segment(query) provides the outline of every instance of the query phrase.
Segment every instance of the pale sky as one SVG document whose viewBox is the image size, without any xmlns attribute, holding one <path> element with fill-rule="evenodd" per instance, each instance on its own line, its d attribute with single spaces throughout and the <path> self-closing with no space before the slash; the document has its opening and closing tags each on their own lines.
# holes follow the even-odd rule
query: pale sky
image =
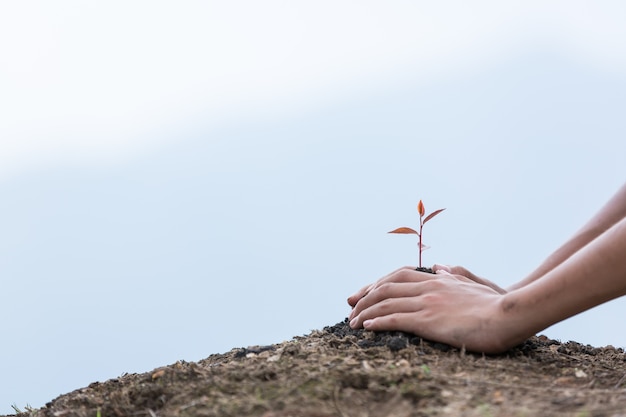
<svg viewBox="0 0 626 417">
<path fill-rule="evenodd" d="M 427 226 L 425 263 L 459 263 L 505 286 L 522 278 L 588 219 L 624 181 L 626 69 L 626 6 L 616 1 L 435 2 L 379 2 L 361 1 L 329 2 L 190 2 L 3 2 L 0 6 L 0 271 L 5 294 L 0 310 L 5 322 L 0 340 L 6 352 L 0 360 L 0 414 L 12 412 L 10 404 L 41 406 L 60 394 L 128 372 L 144 372 L 180 359 L 193 361 L 240 346 L 274 343 L 338 322 L 349 313 L 344 299 L 359 287 L 400 266 L 416 262 L 415 241 L 385 232 L 417 222 L 415 204 L 422 198 L 428 210 L 448 208 Z M 626 300 L 618 300 L 547 329 L 548 337 L 598 345 L 626 346 L 622 323 Z"/>
<path fill-rule="evenodd" d="M 116 159 L 127 153 L 137 153 L 161 139 L 162 133 L 201 123 L 206 127 L 243 118 L 279 118 L 295 111 L 366 91 L 461 76 L 468 76 L 519 50 L 541 44 L 552 48 L 599 71 L 622 74 L 626 67 L 625 47 L 624 5 L 620 2 L 532 1 L 516 2 L 452 2 L 436 3 L 400 1 L 383 5 L 373 1 L 313 2 L 306 4 L 283 1 L 255 2 L 184 1 L 174 5 L 169 2 L 68 2 L 59 3 L 40 2 L 4 2 L 0 19 L 0 55 L 2 104 L 0 172 L 3 176 L 55 161 Z"/>
</svg>

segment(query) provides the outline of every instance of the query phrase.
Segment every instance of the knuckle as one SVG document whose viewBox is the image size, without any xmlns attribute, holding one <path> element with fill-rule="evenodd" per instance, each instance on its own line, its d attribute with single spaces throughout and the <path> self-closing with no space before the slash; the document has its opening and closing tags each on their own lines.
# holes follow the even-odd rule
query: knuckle
<svg viewBox="0 0 626 417">
<path fill-rule="evenodd" d="M 389 326 L 393 328 L 394 327 L 398 327 L 400 318 L 398 314 L 392 314 L 385 317 L 385 318 Z"/>
<path fill-rule="evenodd" d="M 386 315 L 394 309 L 394 303 L 392 299 L 386 299 L 378 303 L 378 308 L 381 315 Z"/>
<path fill-rule="evenodd" d="M 440 296 L 438 294 L 430 292 L 422 295 L 422 302 L 423 302 L 427 305 L 429 305 L 438 304 L 440 300 Z"/>
<path fill-rule="evenodd" d="M 388 297 L 391 293 L 393 286 L 394 288 L 394 283 L 386 282 L 382 284 L 377 288 L 378 295 L 384 298 Z"/>
<path fill-rule="evenodd" d="M 398 271 L 397 271 L 394 278 L 395 278 L 394 281 L 403 282 L 410 281 L 410 280 L 412 276 L 412 272 L 415 270 L 407 269 L 402 269 Z"/>
</svg>

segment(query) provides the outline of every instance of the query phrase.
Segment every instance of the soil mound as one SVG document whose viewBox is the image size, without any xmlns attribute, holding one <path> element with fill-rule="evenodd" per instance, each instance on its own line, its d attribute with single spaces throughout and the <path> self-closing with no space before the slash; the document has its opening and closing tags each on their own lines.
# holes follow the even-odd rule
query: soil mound
<svg viewBox="0 0 626 417">
<path fill-rule="evenodd" d="M 55 399 L 40 409 L 20 414 L 40 417 L 183 416 L 341 417 L 374 416 L 546 416 L 607 417 L 626 416 L 626 356 L 623 350 L 610 347 L 598 348 L 573 342 L 562 343 L 542 336 L 533 338 L 504 354 L 493 356 L 469 353 L 401 332 L 369 332 L 351 329 L 345 321 L 276 345 L 237 348 L 223 354 L 215 354 L 198 362 L 179 362 L 140 374 L 129 374 L 100 383 L 96 382 Z"/>
</svg>

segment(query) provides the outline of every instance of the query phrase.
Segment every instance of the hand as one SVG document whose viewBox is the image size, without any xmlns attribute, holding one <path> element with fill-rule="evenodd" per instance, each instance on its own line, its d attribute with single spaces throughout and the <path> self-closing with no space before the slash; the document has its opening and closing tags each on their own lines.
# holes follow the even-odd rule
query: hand
<svg viewBox="0 0 626 417">
<path fill-rule="evenodd" d="M 502 296 L 498 291 L 471 278 L 460 275 L 454 275 L 441 268 L 437 274 L 422 273 L 408 266 L 395 271 L 373 284 L 363 288 L 353 295 L 347 300 L 353 309 L 349 317 L 351 327 L 377 331 L 388 330 L 397 330 L 409 332 L 430 340 L 446 343 L 459 348 L 464 347 L 469 350 L 491 353 L 502 351 L 511 346 L 505 345 L 506 324 L 502 319 L 500 303 Z"/>
<path fill-rule="evenodd" d="M 460 275 L 473 281 L 491 288 L 500 294 L 504 294 L 508 292 L 496 284 L 486 279 L 480 277 L 474 274 L 462 266 L 451 266 L 439 264 L 434 264 L 431 269 L 436 273 L 441 273 L 445 272 L 456 275 Z M 371 290 L 385 282 L 400 271 L 414 271 L 416 267 L 410 266 L 406 266 L 392 272 L 375 283 L 366 286 L 362 288 L 353 295 L 348 298 L 348 302 L 350 306 L 354 307 L 359 300 Z"/>
<path fill-rule="evenodd" d="M 489 287 L 501 294 L 507 293 L 507 291 L 496 284 L 486 279 L 480 277 L 474 274 L 465 268 L 461 266 L 451 266 L 436 264 L 432 266 L 432 270 L 436 273 L 440 271 L 444 271 L 451 274 L 460 275 L 470 279 L 475 282 Z"/>
<path fill-rule="evenodd" d="M 411 271 L 415 271 L 415 267 L 410 266 L 406 266 L 396 270 L 382 278 L 374 284 L 367 285 L 358 291 L 347 299 L 349 305 L 354 308 L 358 301 L 362 298 L 373 289 L 377 286 L 383 283 L 388 279 L 393 276 L 399 272 L 404 270 Z"/>
</svg>

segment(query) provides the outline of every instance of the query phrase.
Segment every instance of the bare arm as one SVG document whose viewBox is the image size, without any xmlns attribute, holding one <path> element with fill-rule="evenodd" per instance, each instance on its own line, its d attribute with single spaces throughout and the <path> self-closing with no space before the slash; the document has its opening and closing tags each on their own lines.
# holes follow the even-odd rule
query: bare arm
<svg viewBox="0 0 626 417">
<path fill-rule="evenodd" d="M 512 331 L 504 341 L 504 346 L 510 346 L 551 325 L 602 303 L 626 294 L 626 218 L 622 218 L 619 222 L 576 253 L 545 274 L 541 280 L 536 280 L 530 284 L 510 292 L 503 296 L 501 306 L 502 317 Z M 606 213 L 615 216 L 618 210 Z M 619 195 L 624 196 L 624 187 Z M 608 209 L 616 208 L 609 205 Z"/>
<path fill-rule="evenodd" d="M 570 239 L 549 256 L 541 265 L 525 278 L 521 281 L 507 288 L 508 292 L 528 285 L 552 270 L 621 220 L 626 217 L 626 183 L 617 192 L 601 209 L 594 217 L 590 220 Z"/>
<path fill-rule="evenodd" d="M 527 277 L 506 291 L 460 267 L 447 267 L 436 264 L 437 275 L 423 273 L 407 267 L 397 270 L 371 285 L 363 288 L 347 299 L 353 309 L 349 317 L 352 328 L 364 327 L 369 330 L 404 330 L 426 338 L 477 351 L 492 353 L 502 352 L 549 326 L 588 309 L 626 294 L 626 183 L 605 206 L 567 242 L 557 250 Z"/>
<path fill-rule="evenodd" d="M 498 353 L 516 345 L 544 328 L 604 302 L 626 294 L 626 217 L 600 236 L 552 269 L 541 279 L 503 295 L 490 287 L 463 276 L 442 271 L 435 275 L 416 271 L 410 268 L 403 268 L 392 273 L 370 286 L 363 288 L 347 300 L 354 307 L 350 315 L 350 326 L 354 328 L 364 327 L 369 330 L 401 330 L 413 333 L 425 338 L 476 351 Z"/>
</svg>

